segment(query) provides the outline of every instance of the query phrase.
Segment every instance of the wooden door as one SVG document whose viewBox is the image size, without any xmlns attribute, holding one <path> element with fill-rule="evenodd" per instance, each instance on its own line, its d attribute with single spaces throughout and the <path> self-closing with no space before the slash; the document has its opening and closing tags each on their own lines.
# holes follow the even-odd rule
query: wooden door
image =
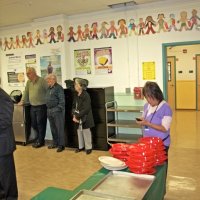
<svg viewBox="0 0 200 200">
<path fill-rule="evenodd" d="M 174 111 L 175 107 L 175 59 L 177 59 L 173 56 L 169 56 L 171 57 L 167 57 L 167 66 L 166 64 L 167 70 L 166 68 L 167 74 L 166 72 L 167 78 L 167 99 L 169 104 Z"/>
<path fill-rule="evenodd" d="M 197 73 L 197 109 L 200 110 L 200 55 L 196 55 L 196 59 Z"/>
</svg>

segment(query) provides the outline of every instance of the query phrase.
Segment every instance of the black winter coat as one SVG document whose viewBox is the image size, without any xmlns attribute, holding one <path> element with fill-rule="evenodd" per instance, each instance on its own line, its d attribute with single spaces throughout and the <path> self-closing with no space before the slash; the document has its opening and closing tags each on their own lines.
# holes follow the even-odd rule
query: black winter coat
<svg viewBox="0 0 200 200">
<path fill-rule="evenodd" d="M 94 127 L 94 121 L 92 111 L 91 105 L 91 101 L 90 96 L 87 91 L 84 90 L 79 97 L 77 92 L 76 91 L 73 103 L 73 110 L 73 115 L 75 115 L 76 119 L 80 120 L 81 118 L 82 122 L 82 125 L 83 129 L 86 129 Z M 77 109 L 79 112 L 80 113 L 74 112 Z M 77 127 L 78 129 L 78 125 L 77 123 Z"/>
<path fill-rule="evenodd" d="M 10 97 L 4 90 L 0 88 L 0 106 L 1 104 L 0 111 L 0 157 L 3 156 L 8 155 L 13 153 L 13 152 L 16 148 L 14 136 L 12 123 L 13 117 L 14 106 L 12 101 Z"/>
</svg>

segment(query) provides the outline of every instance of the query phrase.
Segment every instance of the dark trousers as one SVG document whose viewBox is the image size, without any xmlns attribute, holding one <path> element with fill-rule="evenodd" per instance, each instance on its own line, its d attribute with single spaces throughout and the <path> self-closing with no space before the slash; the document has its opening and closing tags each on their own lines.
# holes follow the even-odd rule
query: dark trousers
<svg viewBox="0 0 200 200">
<path fill-rule="evenodd" d="M 46 105 L 42 105 L 38 106 L 31 106 L 31 125 L 34 130 L 35 130 L 36 134 L 36 141 L 42 144 L 44 143 L 44 141 L 46 134 L 47 115 L 47 110 Z"/>
<path fill-rule="evenodd" d="M 18 193 L 16 177 L 15 166 L 14 161 L 13 154 L 11 154 L 4 156 L 0 157 L 0 200 L 17 200 L 18 198 Z"/>
<path fill-rule="evenodd" d="M 51 131 L 53 139 L 53 143 L 58 146 L 65 146 L 65 142 L 64 129 L 64 111 L 58 112 L 51 112 L 49 108 L 47 111 L 47 115 L 49 120 Z"/>
<path fill-rule="evenodd" d="M 168 156 L 169 146 L 165 146 L 165 151 L 168 158 Z M 168 164 L 168 159 L 167 157 L 166 163 Z"/>
<path fill-rule="evenodd" d="M 167 157 L 166 164 L 166 171 L 165 184 L 166 185 L 167 177 L 168 169 L 168 159 Z M 165 151 L 168 158 L 168 156 L 169 146 L 165 146 Z M 166 192 L 166 187 L 165 185 L 165 194 Z"/>
</svg>

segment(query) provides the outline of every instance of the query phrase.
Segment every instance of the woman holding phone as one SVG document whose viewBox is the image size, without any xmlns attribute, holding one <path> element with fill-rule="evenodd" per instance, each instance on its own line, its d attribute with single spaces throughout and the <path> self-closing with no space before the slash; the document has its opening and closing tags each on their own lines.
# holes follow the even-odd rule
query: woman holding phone
<svg viewBox="0 0 200 200">
<path fill-rule="evenodd" d="M 158 137 L 162 139 L 164 143 L 167 155 L 170 144 L 170 128 L 172 120 L 172 111 L 169 105 L 164 99 L 163 94 L 160 88 L 157 83 L 153 82 L 146 82 L 146 83 L 143 88 L 143 94 L 147 102 L 144 106 L 144 110 L 143 115 L 140 121 L 136 119 L 137 123 L 143 126 L 143 136 L 146 137 Z"/>
</svg>

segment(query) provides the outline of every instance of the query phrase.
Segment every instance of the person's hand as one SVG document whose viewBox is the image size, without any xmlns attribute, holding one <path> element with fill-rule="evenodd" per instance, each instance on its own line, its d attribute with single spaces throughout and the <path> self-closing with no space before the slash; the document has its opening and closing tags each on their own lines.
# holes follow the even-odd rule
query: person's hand
<svg viewBox="0 0 200 200">
<path fill-rule="evenodd" d="M 142 126 L 148 126 L 150 122 L 144 119 L 145 118 L 141 118 L 140 117 L 141 121 L 137 121 L 136 119 L 136 123 Z"/>
<path fill-rule="evenodd" d="M 78 121 L 75 116 L 73 116 L 73 120 L 75 123 L 79 123 L 79 119 Z"/>
</svg>

